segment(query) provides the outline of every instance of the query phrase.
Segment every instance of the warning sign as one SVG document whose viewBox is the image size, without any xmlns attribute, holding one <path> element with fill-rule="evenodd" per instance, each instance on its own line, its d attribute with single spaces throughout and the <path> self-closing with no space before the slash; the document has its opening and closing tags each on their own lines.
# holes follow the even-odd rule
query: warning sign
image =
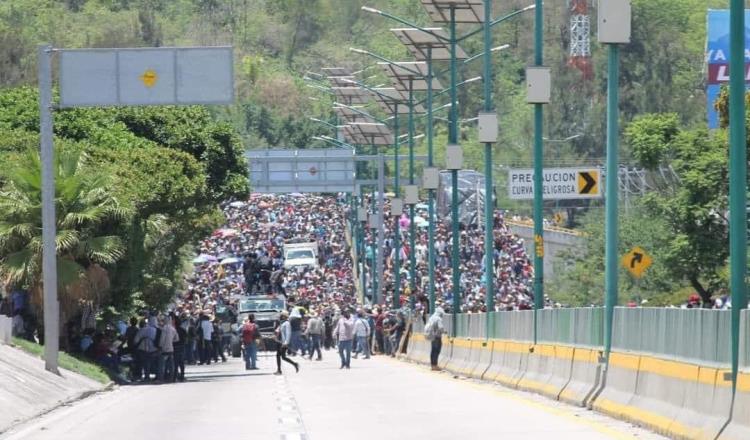
<svg viewBox="0 0 750 440">
<path fill-rule="evenodd" d="M 156 72 L 152 69 L 147 69 L 140 77 L 141 80 L 146 87 L 150 88 L 154 86 L 158 80 L 158 76 Z"/>
<path fill-rule="evenodd" d="M 590 199 L 601 198 L 600 170 L 596 168 L 545 168 L 543 175 L 543 199 L 548 200 L 581 199 Z M 516 200 L 531 200 L 534 196 L 534 174 L 533 169 L 510 169 L 509 174 L 509 198 Z"/>
</svg>

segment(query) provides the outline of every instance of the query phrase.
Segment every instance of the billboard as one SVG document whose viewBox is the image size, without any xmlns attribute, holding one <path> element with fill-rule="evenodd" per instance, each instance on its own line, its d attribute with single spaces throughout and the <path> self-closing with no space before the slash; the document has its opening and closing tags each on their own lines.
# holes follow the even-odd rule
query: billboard
<svg viewBox="0 0 750 440">
<path fill-rule="evenodd" d="M 708 125 L 710 129 L 720 128 L 718 114 L 714 108 L 714 104 L 719 95 L 722 85 L 729 82 L 729 69 L 730 37 L 729 33 L 730 25 L 730 15 L 729 10 L 709 10 L 707 18 L 707 51 L 706 55 L 707 65 L 707 105 Z M 750 44 L 750 28 L 745 27 L 745 48 L 746 83 L 748 76 L 748 70 L 750 66 L 750 52 L 748 48 Z M 750 10 L 745 10 L 745 22 L 750 25 Z"/>
</svg>

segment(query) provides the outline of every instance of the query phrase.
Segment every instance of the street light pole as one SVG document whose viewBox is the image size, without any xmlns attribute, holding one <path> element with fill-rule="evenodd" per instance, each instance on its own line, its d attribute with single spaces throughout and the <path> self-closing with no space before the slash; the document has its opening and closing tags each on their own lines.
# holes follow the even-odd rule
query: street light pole
<svg viewBox="0 0 750 440">
<path fill-rule="evenodd" d="M 484 231 L 485 237 L 484 249 L 485 255 L 485 293 L 487 312 L 494 312 L 494 221 L 492 199 L 493 178 L 492 167 L 492 142 L 486 142 L 484 146 L 485 174 L 485 195 L 484 199 L 485 217 L 485 227 Z M 484 108 L 485 112 L 493 111 L 491 71 L 491 28 L 491 0 L 484 0 L 484 53 L 483 57 L 484 63 Z M 491 320 L 487 319 L 488 326 Z M 491 337 L 488 331 L 487 337 Z"/>
<path fill-rule="evenodd" d="M 394 231 L 394 281 L 393 308 L 396 309 L 400 308 L 400 263 L 400 214 L 394 216 L 395 220 Z M 394 102 L 394 142 L 395 146 L 394 151 L 395 173 L 394 178 L 394 190 L 395 198 L 399 198 L 399 184 L 400 168 L 399 164 L 400 160 L 399 155 L 399 123 L 398 102 Z"/>
<path fill-rule="evenodd" d="M 460 310 L 461 301 L 460 292 L 459 251 L 460 253 L 459 239 L 458 178 L 458 169 L 451 169 L 452 189 L 452 199 L 451 203 L 452 211 L 452 292 L 453 299 L 452 316 L 452 324 L 453 336 L 457 336 L 457 317 Z M 457 96 L 456 82 L 457 78 L 456 42 L 456 28 L 455 5 L 450 5 L 450 51 L 451 55 L 450 64 L 450 100 L 451 98 L 449 133 L 449 144 L 458 145 L 458 125 Z"/>
<path fill-rule="evenodd" d="M 433 189 L 428 189 L 428 215 L 429 219 L 428 224 L 428 271 L 429 281 L 428 285 L 429 293 L 429 310 L 431 313 L 435 311 L 435 249 L 434 245 L 435 237 L 435 227 L 434 223 L 435 217 L 434 207 L 435 199 L 434 201 L 435 193 Z M 432 47 L 428 47 L 427 52 L 427 66 L 428 70 L 427 83 L 427 123 L 428 161 L 428 167 L 434 167 L 433 156 L 433 111 L 432 107 L 433 91 L 432 80 L 433 76 L 432 65 Z"/>
<path fill-rule="evenodd" d="M 732 372 L 733 389 L 736 391 L 739 364 L 741 311 L 747 307 L 747 287 L 746 283 L 747 265 L 747 241 L 746 218 L 747 165 L 745 113 L 745 98 L 746 90 L 744 74 L 745 68 L 745 13 L 743 0 L 732 0 L 730 6 L 730 29 L 731 35 L 730 58 L 730 89 L 729 106 L 730 120 L 729 124 L 730 136 L 730 186 L 729 190 L 730 206 L 730 280 L 732 307 L 731 314 Z"/>
<path fill-rule="evenodd" d="M 409 212 L 410 223 L 409 227 L 410 239 L 409 243 L 410 249 L 409 256 L 410 272 L 409 270 L 410 280 L 410 304 L 413 310 L 415 305 L 416 285 L 416 262 L 415 247 L 416 229 L 414 221 L 415 213 L 415 205 L 410 203 Z M 414 144 L 414 110 L 413 87 L 413 80 L 410 76 L 409 83 L 409 110 L 408 119 L 409 177 L 409 181 L 410 185 L 415 185 Z"/>
<path fill-rule="evenodd" d="M 533 210 L 534 236 L 534 320 L 535 324 L 534 339 L 535 344 L 537 339 L 537 320 L 538 310 L 544 308 L 544 241 L 543 216 L 543 104 L 537 102 L 534 106 L 534 206 Z M 543 0 L 536 0 L 535 17 L 535 66 L 543 66 Z"/>
</svg>

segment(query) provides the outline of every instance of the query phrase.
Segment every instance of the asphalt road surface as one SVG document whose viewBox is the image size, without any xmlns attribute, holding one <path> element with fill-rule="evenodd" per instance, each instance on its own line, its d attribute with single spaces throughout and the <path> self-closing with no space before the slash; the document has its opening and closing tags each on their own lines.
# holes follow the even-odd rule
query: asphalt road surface
<svg viewBox="0 0 750 440">
<path fill-rule="evenodd" d="M 586 410 L 552 401 L 546 398 L 476 381 L 458 378 L 446 373 L 434 373 L 423 367 L 380 356 L 352 361 L 351 370 L 339 370 L 338 355 L 329 350 L 321 363 L 304 359 L 299 374 L 287 363 L 283 376 L 274 376 L 275 357 L 260 357 L 260 371 L 246 372 L 240 359 L 230 359 L 227 363 L 188 367 L 188 382 L 175 384 L 126 386 L 94 396 L 36 419 L 1 436 L 2 440 L 36 439 L 45 440 L 166 440 L 172 439 L 337 440 L 427 439 L 431 440 L 484 439 L 535 440 L 664 439 L 657 435 Z"/>
</svg>

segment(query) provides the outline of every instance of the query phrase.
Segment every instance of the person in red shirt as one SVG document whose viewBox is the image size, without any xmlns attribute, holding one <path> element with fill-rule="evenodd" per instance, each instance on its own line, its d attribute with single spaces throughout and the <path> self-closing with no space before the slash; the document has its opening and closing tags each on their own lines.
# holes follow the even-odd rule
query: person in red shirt
<svg viewBox="0 0 750 440">
<path fill-rule="evenodd" d="M 244 347 L 245 367 L 246 370 L 257 370 L 256 361 L 257 363 L 257 340 L 260 336 L 254 315 L 250 314 L 247 321 L 245 323 L 242 328 L 242 339 Z"/>
</svg>

